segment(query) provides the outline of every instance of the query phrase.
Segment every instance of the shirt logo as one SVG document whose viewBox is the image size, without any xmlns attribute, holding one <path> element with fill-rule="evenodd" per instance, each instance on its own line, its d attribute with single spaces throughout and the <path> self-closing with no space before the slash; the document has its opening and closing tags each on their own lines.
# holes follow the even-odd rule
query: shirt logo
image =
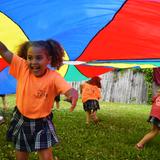
<svg viewBox="0 0 160 160">
<path fill-rule="evenodd" d="M 45 98 L 49 95 L 43 90 L 38 90 L 36 94 L 33 95 L 37 98 L 43 98 L 44 97 Z"/>
</svg>

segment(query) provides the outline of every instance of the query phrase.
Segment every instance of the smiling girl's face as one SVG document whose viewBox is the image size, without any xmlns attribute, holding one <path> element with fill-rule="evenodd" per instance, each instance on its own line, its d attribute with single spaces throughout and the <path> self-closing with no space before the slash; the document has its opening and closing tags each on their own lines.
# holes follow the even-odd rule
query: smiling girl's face
<svg viewBox="0 0 160 160">
<path fill-rule="evenodd" d="M 51 57 L 49 56 L 47 51 L 45 51 L 47 50 L 41 47 L 37 47 L 33 46 L 29 48 L 27 52 L 27 60 L 29 68 L 32 74 L 33 73 L 36 77 L 40 77 L 42 76 L 46 73 L 47 65 L 51 63 Z"/>
</svg>

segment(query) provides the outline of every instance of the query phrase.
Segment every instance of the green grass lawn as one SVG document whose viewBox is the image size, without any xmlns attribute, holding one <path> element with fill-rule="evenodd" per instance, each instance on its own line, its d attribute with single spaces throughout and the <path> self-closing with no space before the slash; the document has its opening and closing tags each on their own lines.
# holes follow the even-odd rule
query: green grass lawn
<svg viewBox="0 0 160 160">
<path fill-rule="evenodd" d="M 133 147 L 136 143 L 144 134 L 148 132 L 151 126 L 146 121 L 148 117 L 150 110 L 150 105 L 146 105 L 121 104 L 102 102 L 100 101 L 101 109 L 97 114 L 101 121 L 97 126 L 93 123 L 86 127 L 85 120 L 85 113 L 83 110 L 81 100 L 79 100 L 78 104 L 74 112 L 70 113 L 69 110 L 70 104 L 62 100 L 60 103 L 60 110 L 53 109 L 54 116 L 53 120 L 56 128 L 57 134 L 60 140 L 60 144 L 54 147 L 53 148 L 53 153 L 61 160 L 160 160 L 159 152 L 160 146 L 160 137 L 156 137 L 153 141 L 149 142 L 142 151 L 138 151 Z M 0 160 L 15 160 L 14 149 L 11 144 L 6 141 L 5 138 L 6 131 L 10 120 L 12 111 L 15 104 L 15 95 L 7 96 L 7 99 L 9 106 L 7 113 L 2 113 L 2 107 L 0 109 L 1 112 L 5 117 L 6 122 L 0 126 Z M 30 159 L 34 160 L 38 160 L 36 152 L 30 155 Z M 0 107 L 2 105 L 0 101 Z"/>
</svg>

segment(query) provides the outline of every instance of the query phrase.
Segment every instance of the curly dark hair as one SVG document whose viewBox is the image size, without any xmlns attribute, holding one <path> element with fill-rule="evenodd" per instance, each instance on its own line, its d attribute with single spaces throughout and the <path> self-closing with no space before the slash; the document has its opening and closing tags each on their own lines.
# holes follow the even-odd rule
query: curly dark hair
<svg viewBox="0 0 160 160">
<path fill-rule="evenodd" d="M 93 77 L 89 80 L 86 82 L 90 84 L 95 85 L 99 88 L 101 88 L 101 81 L 100 83 L 101 78 L 97 76 Z"/>
<path fill-rule="evenodd" d="M 47 50 L 49 55 L 49 56 L 53 57 L 51 59 L 51 66 L 57 68 L 55 69 L 59 69 L 62 66 L 64 54 L 64 50 L 62 46 L 56 41 L 51 39 L 49 39 L 45 41 L 44 40 L 34 41 L 27 41 L 21 44 L 18 50 L 18 56 L 19 56 L 27 60 L 27 52 L 29 48 L 33 46 L 35 47 L 39 47 L 43 48 Z"/>
</svg>

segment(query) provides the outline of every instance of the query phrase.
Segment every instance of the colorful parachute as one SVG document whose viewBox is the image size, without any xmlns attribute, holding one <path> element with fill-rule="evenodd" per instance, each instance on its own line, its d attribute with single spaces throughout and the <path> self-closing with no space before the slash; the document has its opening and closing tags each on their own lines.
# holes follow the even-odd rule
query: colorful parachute
<svg viewBox="0 0 160 160">
<path fill-rule="evenodd" d="M 66 53 L 63 67 L 59 71 L 65 78 L 68 81 L 80 81 L 112 70 L 115 68 L 123 68 L 138 67 L 145 68 L 147 67 L 152 68 L 160 65 L 160 11 L 160 0 L 81 0 L 74 0 L 76 1 L 62 0 L 47 1 L 41 0 L 38 1 L 34 0 L 20 1 L 22 0 L 1 0 L 0 5 L 0 40 L 6 44 L 15 54 L 16 52 L 16 47 L 22 42 L 28 40 L 36 40 L 53 38 L 59 41 L 65 49 Z M 15 92 L 15 85 L 16 81 L 8 73 L 8 64 L 0 57 L 0 94 L 6 93 L 6 94 Z"/>
</svg>

